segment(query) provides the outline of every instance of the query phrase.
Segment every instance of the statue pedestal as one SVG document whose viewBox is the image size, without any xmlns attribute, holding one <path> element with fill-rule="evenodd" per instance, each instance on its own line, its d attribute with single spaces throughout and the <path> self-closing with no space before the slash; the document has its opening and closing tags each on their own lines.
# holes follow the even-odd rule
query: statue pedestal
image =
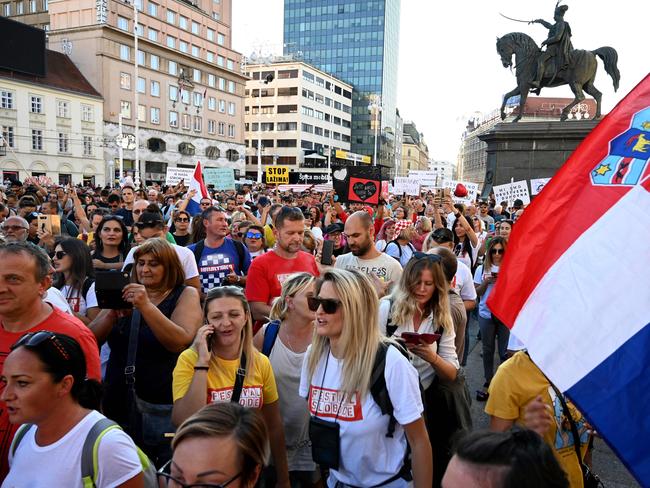
<svg viewBox="0 0 650 488">
<path fill-rule="evenodd" d="M 566 121 L 499 123 L 493 129 L 477 137 L 487 144 L 487 155 L 485 183 L 480 197 L 487 198 L 495 185 L 509 183 L 512 177 L 515 181 L 552 177 L 582 141 L 599 122 L 594 120 Z"/>
</svg>

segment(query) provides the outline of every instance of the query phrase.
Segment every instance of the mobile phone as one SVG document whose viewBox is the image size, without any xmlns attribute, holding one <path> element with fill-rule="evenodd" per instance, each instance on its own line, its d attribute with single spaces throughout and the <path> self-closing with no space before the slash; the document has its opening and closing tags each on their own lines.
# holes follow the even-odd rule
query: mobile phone
<svg viewBox="0 0 650 488">
<path fill-rule="evenodd" d="M 440 340 L 441 336 L 440 334 L 433 334 L 425 333 L 421 334 L 414 332 L 402 332 L 401 337 L 407 344 L 419 344 L 424 343 L 430 345 Z"/>
<path fill-rule="evenodd" d="M 321 264 L 326 265 L 332 265 L 332 258 L 334 247 L 334 242 L 330 240 L 324 240 L 323 243 L 321 253 Z"/>
<path fill-rule="evenodd" d="M 207 347 L 208 351 L 211 351 L 212 347 L 212 342 L 214 335 L 214 333 L 211 333 L 206 336 Z"/>
<path fill-rule="evenodd" d="M 97 270 L 95 274 L 95 289 L 99 308 L 108 309 L 129 309 L 133 306 L 122 298 L 122 291 L 124 287 L 130 283 L 130 270 L 132 266 L 130 265 L 121 271 L 111 271 Z"/>
<path fill-rule="evenodd" d="M 494 223 L 490 223 L 488 227 L 489 232 L 494 232 L 495 230 L 495 225 Z"/>
<path fill-rule="evenodd" d="M 46 232 L 52 235 L 61 235 L 61 221 L 60 216 L 56 215 L 48 215 L 38 214 L 38 226 L 39 230 Z"/>
</svg>

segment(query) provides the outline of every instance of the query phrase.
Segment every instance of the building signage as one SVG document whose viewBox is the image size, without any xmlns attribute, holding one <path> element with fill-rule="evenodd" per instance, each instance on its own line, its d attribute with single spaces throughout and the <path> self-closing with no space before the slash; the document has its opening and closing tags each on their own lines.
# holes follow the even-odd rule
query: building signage
<svg viewBox="0 0 650 488">
<path fill-rule="evenodd" d="M 289 168 L 285 166 L 268 166 L 266 169 L 266 184 L 276 184 L 276 185 L 289 183 Z"/>
<path fill-rule="evenodd" d="M 328 173 L 299 173 L 298 178 L 298 182 L 302 184 L 319 184 L 328 182 Z"/>
<path fill-rule="evenodd" d="M 341 150 L 335 150 L 335 157 L 338 159 L 343 159 L 355 162 L 358 162 L 367 164 L 371 164 L 371 157 L 350 152 Z"/>
</svg>

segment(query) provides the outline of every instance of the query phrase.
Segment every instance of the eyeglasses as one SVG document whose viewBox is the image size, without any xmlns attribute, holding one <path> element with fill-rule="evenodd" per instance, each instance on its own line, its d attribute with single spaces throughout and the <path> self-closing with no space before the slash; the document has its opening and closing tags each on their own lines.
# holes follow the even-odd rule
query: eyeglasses
<svg viewBox="0 0 650 488">
<path fill-rule="evenodd" d="M 59 260 L 60 260 L 68 254 L 64 251 L 58 251 L 54 253 L 54 256 Z"/>
<path fill-rule="evenodd" d="M 29 228 L 27 227 L 20 226 L 14 225 L 4 225 L 3 224 L 2 229 L 6 231 L 17 232 L 21 230 L 26 230 Z"/>
<path fill-rule="evenodd" d="M 260 233 L 247 232 L 246 234 L 246 238 L 253 239 L 260 239 L 262 238 L 262 234 Z"/>
<path fill-rule="evenodd" d="M 179 218 L 175 219 L 175 222 L 188 222 L 190 221 L 189 218 Z"/>
<path fill-rule="evenodd" d="M 411 259 L 426 259 L 436 263 L 441 261 L 441 259 L 439 255 L 434 254 L 430 254 L 416 251 L 417 252 L 414 252 Z"/>
<path fill-rule="evenodd" d="M 502 255 L 504 254 L 504 249 L 500 249 L 494 248 L 490 250 L 490 254 L 493 255 L 497 254 Z"/>
<path fill-rule="evenodd" d="M 161 487 L 188 488 L 223 488 L 230 484 L 237 479 L 240 478 L 243 473 L 242 471 L 224 483 L 219 484 L 217 483 L 204 483 L 186 484 L 175 478 L 169 473 L 171 465 L 171 459 L 157 472 L 158 481 Z"/>
<path fill-rule="evenodd" d="M 206 207 L 211 205 L 211 203 L 209 202 L 202 202 L 201 201 L 200 206 L 206 206 Z"/>
<path fill-rule="evenodd" d="M 336 299 L 331 299 L 316 297 L 307 297 L 308 307 L 310 311 L 315 312 L 322 306 L 323 310 L 326 314 L 335 314 L 341 304 L 341 301 Z"/>
<path fill-rule="evenodd" d="M 29 333 L 24 335 L 15 343 L 10 348 L 12 351 L 19 347 L 25 346 L 28 347 L 36 347 L 49 341 L 53 344 L 55 348 L 64 360 L 70 360 L 70 355 L 53 332 L 47 331 L 37 331 L 39 332 Z"/>
<path fill-rule="evenodd" d="M 140 209 L 138 210 L 132 210 L 132 214 L 137 215 L 139 215 L 144 211 Z"/>
</svg>

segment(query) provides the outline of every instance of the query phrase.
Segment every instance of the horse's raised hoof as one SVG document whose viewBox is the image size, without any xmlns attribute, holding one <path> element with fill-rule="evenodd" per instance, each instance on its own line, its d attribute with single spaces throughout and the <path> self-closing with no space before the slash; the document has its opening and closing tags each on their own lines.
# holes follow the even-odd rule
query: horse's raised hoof
<svg viewBox="0 0 650 488">
<path fill-rule="evenodd" d="M 501 120 L 505 120 L 507 116 L 507 114 L 503 111 L 501 111 L 501 116 L 500 114 Z"/>
</svg>

